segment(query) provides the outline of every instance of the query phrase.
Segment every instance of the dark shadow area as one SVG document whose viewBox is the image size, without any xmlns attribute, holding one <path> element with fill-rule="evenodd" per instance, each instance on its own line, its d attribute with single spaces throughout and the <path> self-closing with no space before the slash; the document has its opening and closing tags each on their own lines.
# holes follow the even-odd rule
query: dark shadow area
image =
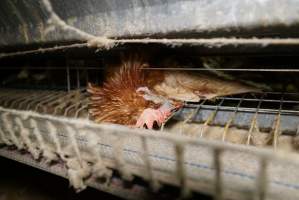
<svg viewBox="0 0 299 200">
<path fill-rule="evenodd" d="M 45 172 L 22 164 L 5 158 L 0 157 L 0 164 L 1 168 L 0 175 L 0 200 L 88 200 L 97 199 L 118 200 L 122 199 L 111 195 L 107 193 L 101 192 L 92 188 L 88 188 L 80 193 L 76 193 L 69 185 L 68 180 Z"/>
</svg>

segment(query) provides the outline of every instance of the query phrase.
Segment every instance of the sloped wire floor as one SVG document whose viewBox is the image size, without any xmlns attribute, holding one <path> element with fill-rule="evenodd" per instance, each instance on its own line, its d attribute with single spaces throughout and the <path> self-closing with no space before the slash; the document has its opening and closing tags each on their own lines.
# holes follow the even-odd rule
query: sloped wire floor
<svg viewBox="0 0 299 200">
<path fill-rule="evenodd" d="M 299 131 L 298 127 L 299 121 L 299 94 L 293 93 L 264 92 L 266 93 L 243 94 L 225 97 L 220 97 L 211 101 L 204 100 L 198 103 L 190 103 L 186 102 L 184 107 L 174 114 L 162 127 L 162 130 L 172 120 L 180 120 L 183 124 L 194 123 L 198 123 L 204 125 L 198 131 L 200 136 L 204 136 L 206 128 L 210 126 L 219 126 L 223 127 L 222 140 L 226 141 L 227 132 L 233 127 L 247 130 L 247 139 L 245 144 L 250 144 L 252 139 L 252 135 L 254 131 L 260 131 L 268 133 L 272 136 L 272 144 L 275 149 L 280 136 L 283 135 L 297 136 Z M 0 89 L 0 106 L 20 110 L 29 110 L 44 114 L 48 114 L 76 118 L 88 118 L 88 95 L 84 89 L 80 90 L 72 90 L 69 92 L 58 90 L 31 90 L 9 89 Z"/>
<path fill-rule="evenodd" d="M 204 126 L 198 131 L 201 137 L 205 135 L 205 129 L 209 126 L 223 126 L 222 140 L 226 141 L 227 132 L 234 127 L 247 130 L 247 139 L 245 143 L 247 145 L 251 143 L 253 131 L 269 133 L 272 137 L 272 144 L 275 149 L 277 148 L 277 144 L 280 136 L 283 135 L 297 136 L 298 134 L 299 114 L 298 107 L 298 93 L 281 93 L 269 92 L 267 93 L 261 93 L 238 95 L 230 97 L 221 97 L 214 101 L 205 101 L 196 104 L 187 102 L 184 108 L 173 116 L 174 119 L 183 120 L 183 124 L 192 123 L 200 123 Z"/>
</svg>

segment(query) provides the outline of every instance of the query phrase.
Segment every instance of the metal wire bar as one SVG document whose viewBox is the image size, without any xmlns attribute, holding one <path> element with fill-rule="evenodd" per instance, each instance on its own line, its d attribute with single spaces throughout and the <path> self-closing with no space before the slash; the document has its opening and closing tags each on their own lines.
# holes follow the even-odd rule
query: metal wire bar
<svg viewBox="0 0 299 200">
<path fill-rule="evenodd" d="M 299 95 L 299 93 L 297 92 L 284 92 L 284 95 Z M 282 92 L 275 92 L 271 91 L 273 92 L 270 91 L 268 92 L 264 92 L 262 93 L 271 94 L 282 94 Z"/>
<path fill-rule="evenodd" d="M 35 111 L 39 110 L 38 109 L 38 108 L 42 108 L 44 110 L 41 112 L 46 112 L 46 110 L 45 106 L 49 103 L 66 94 L 62 93 L 64 92 L 58 91 L 56 92 L 50 92 L 50 94 L 49 95 L 45 95 L 47 96 L 41 100 L 37 101 L 36 103 L 37 103 L 35 107 Z"/>
<path fill-rule="evenodd" d="M 57 105 L 55 106 L 53 114 L 57 114 L 59 110 L 62 111 L 67 108 L 67 105 L 70 104 L 77 102 L 79 99 L 80 98 L 79 93 L 78 94 L 76 90 L 75 92 L 67 92 L 69 93 L 65 95 L 65 97 L 64 101 L 59 101 L 63 99 L 58 99 L 57 102 Z M 52 104 L 55 105 L 56 103 Z"/>
<path fill-rule="evenodd" d="M 7 101 L 13 99 L 15 95 L 17 95 L 19 94 L 15 91 L 10 91 L 12 92 L 8 92 L 5 96 L 4 94 L 1 99 L 0 100 L 1 100 L 1 104 L 6 104 Z"/>
<path fill-rule="evenodd" d="M 8 94 L 7 92 L 5 96 L 4 94 L 1 98 L 0 96 L 0 104 L 4 106 L 5 104 L 6 106 L 7 101 L 11 100 L 12 98 L 13 100 L 13 96 L 17 94 L 13 94 L 12 92 L 8 92 Z"/>
<path fill-rule="evenodd" d="M 163 131 L 165 126 L 167 123 L 169 121 L 175 116 L 176 112 L 173 112 L 162 124 L 160 130 Z M 181 108 L 178 112 L 181 110 L 182 110 Z"/>
<path fill-rule="evenodd" d="M 41 131 L 38 127 L 38 125 L 37 121 L 31 118 L 29 122 L 31 127 L 33 128 L 33 130 L 32 132 L 36 139 L 36 141 L 38 145 L 39 149 L 44 156 L 46 157 L 46 163 L 50 163 L 53 159 L 57 157 L 57 155 L 48 148 L 47 147 L 46 142 L 41 133 Z M 52 134 L 52 133 L 50 133 L 49 135 L 51 138 Z M 47 123 L 46 125 L 48 125 Z"/>
<path fill-rule="evenodd" d="M 183 122 L 183 124 L 187 124 L 185 123 L 189 122 L 189 120 L 196 117 L 196 116 L 203 104 L 205 104 L 207 100 L 205 100 L 207 99 L 203 100 L 191 114 L 187 117 L 186 118 Z"/>
<path fill-rule="evenodd" d="M 278 138 L 280 134 L 280 125 L 281 117 L 281 113 L 283 102 L 283 97 L 284 97 L 282 94 L 279 108 L 278 113 L 275 120 L 274 121 L 274 125 L 273 140 L 273 145 L 275 151 L 277 148 L 278 142 Z"/>
<path fill-rule="evenodd" d="M 222 141 L 225 141 L 226 136 L 229 128 L 231 124 L 234 120 L 236 116 L 238 109 L 240 106 L 246 94 L 244 94 L 241 99 L 238 103 L 236 107 L 235 108 L 234 112 L 232 113 L 230 118 L 227 122 L 224 128 L 222 135 Z"/>
<path fill-rule="evenodd" d="M 66 74 L 67 88 L 68 93 L 71 89 L 71 82 L 69 65 L 67 63 L 66 70 Z"/>
<path fill-rule="evenodd" d="M 79 149 L 78 141 L 74 138 L 77 136 L 78 136 L 78 130 L 71 126 L 66 126 L 66 129 L 69 134 L 71 139 L 72 147 L 77 158 L 79 162 L 80 167 L 83 168 L 83 161 L 81 153 Z"/>
<path fill-rule="evenodd" d="M 77 87 L 78 90 L 80 87 L 80 76 L 79 71 L 77 68 L 76 73 Z"/>
<path fill-rule="evenodd" d="M 77 91 L 73 91 L 66 93 L 62 93 L 62 95 L 57 97 L 50 102 L 48 102 L 47 106 L 52 106 L 59 105 L 61 103 L 65 102 L 65 100 L 73 97 Z"/>
<path fill-rule="evenodd" d="M 299 72 L 299 69 L 286 68 L 282 68 L 276 69 L 270 66 L 268 67 L 262 66 L 254 68 L 253 67 L 247 68 L 213 68 L 209 69 L 205 68 L 187 67 L 182 66 L 180 67 L 175 68 L 167 67 L 155 67 L 145 68 L 141 69 L 146 71 L 151 70 L 172 71 L 225 71 L 246 72 Z M 21 69 L 34 70 L 61 70 L 65 71 L 65 66 L 42 66 L 30 67 L 26 67 L 20 66 L 22 67 L 4 66 L 0 66 L 0 71 L 3 70 L 17 70 Z M 85 67 L 69 66 L 69 70 L 104 70 L 104 68 L 102 67 L 89 67 L 87 66 Z"/>
<path fill-rule="evenodd" d="M 41 48 L 30 50 L 16 52 L 6 53 L 0 53 L 0 60 L 1 58 L 10 57 L 21 56 L 26 55 L 39 54 L 49 52 L 53 52 L 61 50 L 65 50 L 69 49 L 78 48 L 86 47 L 87 45 L 87 43 L 76 43 L 78 44 L 64 45 L 51 47 L 45 48 Z"/>
<path fill-rule="evenodd" d="M 17 108 L 20 103 L 27 100 L 27 99 L 31 99 L 38 94 L 34 93 L 30 92 L 30 93 L 27 94 L 29 95 L 24 95 L 24 96 L 14 101 L 11 105 L 12 108 Z"/>
<path fill-rule="evenodd" d="M 236 97 L 219 97 L 218 99 L 232 100 L 236 100 L 237 101 L 241 99 L 242 98 Z M 270 102 L 275 103 L 279 103 L 282 101 L 279 99 L 264 99 L 263 102 Z M 284 98 L 283 103 L 290 103 L 299 104 L 299 101 L 293 100 L 285 100 Z M 259 101 L 259 99 L 244 98 L 243 100 L 245 101 L 249 101 L 254 102 Z M 262 95 L 264 96 L 268 93 L 264 93 Z M 279 94 L 281 94 L 280 92 Z M 284 94 L 286 94 L 285 92 Z"/>
<path fill-rule="evenodd" d="M 199 111 L 201 107 L 207 100 L 206 99 L 202 101 L 194 111 L 189 114 L 183 122 L 182 124 L 181 122 L 181 128 L 180 126 L 181 134 L 182 134 L 184 126 L 189 120 L 190 122 L 191 117 L 192 118 L 194 119 Z"/>
<path fill-rule="evenodd" d="M 33 105 L 37 105 L 35 106 L 37 109 L 39 102 L 40 104 L 40 108 L 41 107 L 43 108 L 43 112 L 46 112 L 44 107 L 42 106 L 41 106 L 42 104 L 40 103 L 45 102 L 43 100 L 45 99 L 46 102 L 50 102 L 61 96 L 65 95 L 64 94 L 60 92 L 55 93 L 57 94 L 50 92 L 52 93 L 49 93 L 53 95 L 47 97 L 46 99 L 45 96 L 42 96 L 38 98 L 36 98 L 27 105 L 27 110 L 31 110 L 30 109 Z"/>
<path fill-rule="evenodd" d="M 45 121 L 46 126 L 49 131 L 49 136 L 51 139 L 49 140 L 52 140 L 57 153 L 58 153 L 59 157 L 63 160 L 65 160 L 66 156 L 65 157 L 65 153 L 66 152 L 62 151 L 62 146 L 57 136 L 58 135 L 58 131 L 56 126 L 52 123 L 54 122 L 49 121 Z"/>
<path fill-rule="evenodd" d="M 15 99 L 16 100 L 18 100 L 18 98 L 20 95 L 21 94 L 16 94 L 12 95 L 8 94 L 10 96 L 7 98 L 8 97 L 5 97 L 10 100 L 8 101 L 13 101 L 11 104 L 14 104 Z M 10 103 L 6 101 L 8 100 L 3 99 L 1 103 L 3 102 L 3 105 L 4 103 L 7 107 L 9 104 Z M 19 97 L 22 98 L 22 97 L 23 96 Z"/>
<path fill-rule="evenodd" d="M 152 70 L 171 71 L 226 71 L 245 72 L 299 72 L 299 69 L 288 69 L 282 68 L 278 69 L 270 68 L 232 68 L 210 68 L 212 69 L 204 68 L 185 67 L 172 68 L 170 67 L 152 67 L 148 68 L 144 68 L 143 70 Z"/>
<path fill-rule="evenodd" d="M 202 105 L 203 110 L 204 109 L 213 110 L 217 109 L 217 111 L 235 111 L 235 107 L 233 106 L 220 106 L 206 105 Z M 279 113 L 279 110 L 277 109 L 268 109 L 264 108 L 266 109 L 259 109 L 258 113 L 271 114 L 275 114 Z M 286 110 L 282 109 L 281 111 L 280 109 L 280 113 L 285 115 L 290 114 L 295 115 L 299 115 L 299 110 Z M 256 112 L 256 108 L 244 107 L 239 107 L 237 111 L 240 112 L 250 112 L 254 113 Z M 185 107 L 188 108 L 196 108 L 196 105 L 192 105 L 192 106 L 189 105 Z"/>
<path fill-rule="evenodd" d="M 33 96 L 33 98 L 23 101 L 26 102 L 28 101 L 26 108 L 27 110 L 32 109 L 32 107 L 36 105 L 36 103 L 37 103 L 48 97 L 47 92 L 46 90 L 44 94 L 42 91 L 37 91 L 35 96 Z M 22 104 L 22 103 L 19 104 L 21 104 L 23 105 L 24 104 L 26 104 L 24 103 Z M 27 94 L 22 94 L 25 95 Z"/>
<path fill-rule="evenodd" d="M 115 137 L 115 142 L 114 140 L 112 147 L 113 145 L 113 152 L 115 160 L 115 161 L 117 168 L 121 175 L 123 179 L 128 181 L 132 181 L 134 177 L 132 175 L 127 169 L 126 161 L 123 156 L 123 152 L 124 144 L 126 137 L 125 139 L 125 134 L 122 136 Z M 111 133 L 114 134 L 114 132 Z"/>
<path fill-rule="evenodd" d="M 148 181 L 150 182 L 150 186 L 153 191 L 157 191 L 160 186 L 159 187 L 159 183 L 155 178 L 153 172 L 152 165 L 150 160 L 148 146 L 146 137 L 142 136 L 141 139 L 142 143 L 143 151 L 144 156 L 142 156 L 145 166 L 147 174 Z"/>
<path fill-rule="evenodd" d="M 41 91 L 37 94 L 35 96 L 33 91 L 26 91 L 23 93 L 24 92 L 20 92 L 20 94 L 14 99 L 12 101 L 9 105 L 6 106 L 9 107 L 14 108 L 18 107 L 18 106 L 21 102 L 25 101 L 31 97 L 33 96 L 34 98 L 32 99 L 35 99 L 42 96 L 46 93 L 45 91 Z"/>
<path fill-rule="evenodd" d="M 256 129 L 259 133 L 259 129 L 257 124 L 257 120 L 258 112 L 260 108 L 263 101 L 264 95 L 262 95 L 257 106 L 256 111 L 253 117 L 252 118 L 250 128 L 248 132 L 246 143 L 248 145 L 250 145 L 250 143 L 252 135 L 253 129 L 256 128 Z"/>
<path fill-rule="evenodd" d="M 257 176 L 256 189 L 256 195 L 255 199 L 258 200 L 265 200 L 267 195 L 268 177 L 267 173 L 268 159 L 263 157 L 262 157 L 260 162 L 259 169 Z"/>
<path fill-rule="evenodd" d="M 0 93 L 0 101 L 1 103 L 3 98 L 4 99 L 12 92 L 10 90 L 6 91 L 4 89 L 4 91 Z"/>
<path fill-rule="evenodd" d="M 200 131 L 200 137 L 203 137 L 203 135 L 210 122 L 212 122 L 214 119 L 219 109 L 223 103 L 224 101 L 224 99 L 222 99 L 220 103 L 217 105 L 215 109 L 210 115 L 203 125 L 203 126 Z M 203 107 L 204 107 L 204 105 L 200 106 Z"/>
<path fill-rule="evenodd" d="M 15 95 L 13 95 L 9 97 L 5 100 L 4 100 L 3 104 L 5 107 L 9 107 L 15 100 L 17 100 L 23 96 L 23 95 L 18 93 Z"/>
<path fill-rule="evenodd" d="M 38 66 L 32 67 L 28 66 L 24 67 L 24 66 L 19 67 L 7 66 L 0 66 L 0 71 L 3 70 L 18 70 L 22 69 L 33 70 L 61 70 L 65 71 L 65 66 Z M 87 66 L 85 67 L 69 66 L 69 69 L 72 70 L 104 70 L 104 68 L 102 67 L 89 67 Z"/>
<path fill-rule="evenodd" d="M 89 81 L 89 71 L 87 70 L 85 70 L 85 78 L 87 84 Z"/>
<path fill-rule="evenodd" d="M 29 127 L 25 127 L 23 122 L 25 121 L 19 117 L 21 116 L 14 118 L 16 127 L 18 127 L 19 138 L 22 142 L 23 140 L 24 145 L 31 154 L 32 155 L 34 159 L 38 159 L 40 154 L 38 153 L 41 153 L 37 150 L 36 145 L 37 144 L 32 143 L 30 139 L 29 138 L 30 133 L 30 129 L 27 128 Z"/>
<path fill-rule="evenodd" d="M 286 45 L 292 46 L 295 45 L 299 45 L 299 38 L 286 38 L 288 39 L 280 38 L 213 38 L 191 39 L 151 39 L 147 38 L 141 39 L 111 39 L 99 37 L 99 42 L 97 42 L 97 37 L 94 36 L 93 38 L 88 38 L 87 40 L 93 39 L 90 42 L 73 44 L 69 45 L 56 46 L 47 48 L 41 48 L 32 50 L 15 52 L 9 53 L 0 53 L 0 58 L 11 57 L 32 54 L 36 54 L 41 53 L 50 52 L 75 48 L 90 47 L 96 47 L 94 48 L 100 47 L 105 48 L 105 46 L 108 48 L 122 44 L 159 44 L 175 46 L 184 44 L 188 45 L 213 46 L 217 46 L 215 47 L 231 45 L 237 46 L 252 45 L 262 46 L 269 45 L 273 45 L 277 46 Z"/>
<path fill-rule="evenodd" d="M 33 101 L 34 101 L 36 97 L 39 97 L 40 93 L 38 92 L 33 92 L 33 95 L 29 95 L 28 98 L 27 98 L 21 102 L 19 104 L 17 107 L 19 109 L 25 108 L 25 105 L 27 105 Z"/>
<path fill-rule="evenodd" d="M 24 148 L 24 146 L 23 142 L 19 141 L 19 140 L 15 133 L 15 129 L 12 124 L 13 123 L 9 123 L 9 121 L 10 121 L 8 117 L 9 115 L 9 113 L 2 113 L 0 116 L 1 116 L 3 124 L 3 125 L 2 129 L 3 127 L 9 134 L 9 138 L 10 136 L 9 140 L 19 149 L 17 150 L 20 150 Z"/>
<path fill-rule="evenodd" d="M 63 115 L 66 116 L 68 116 L 69 113 L 72 108 L 76 108 L 78 106 L 82 104 L 83 105 L 87 105 L 88 101 L 88 99 L 82 99 L 76 103 L 73 104 L 65 108 L 64 113 Z"/>
<path fill-rule="evenodd" d="M 187 184 L 185 168 L 184 163 L 184 147 L 182 144 L 176 143 L 175 145 L 176 163 L 176 175 L 178 178 L 181 189 L 181 197 L 183 198 L 187 198 L 189 195 L 190 197 L 190 191 L 188 188 Z"/>
<path fill-rule="evenodd" d="M 85 105 L 83 106 L 79 109 L 77 110 L 75 114 L 75 118 L 78 118 L 81 111 L 82 112 L 84 109 L 85 111 L 88 107 L 88 105 Z"/>
<path fill-rule="evenodd" d="M 17 109 L 33 110 L 38 112 L 56 114 L 61 111 L 65 114 L 69 112 L 71 108 L 75 108 L 74 115 L 79 115 L 82 111 L 87 109 L 88 101 L 84 90 L 76 91 L 68 93 L 61 91 L 47 91 L 43 90 L 39 91 L 29 90 L 1 90 L 0 95 L 0 105 Z M 79 108 L 78 107 L 79 105 L 83 105 Z"/>
<path fill-rule="evenodd" d="M 65 102 L 65 106 L 61 106 L 60 109 L 63 110 L 64 110 L 64 114 L 62 115 L 66 116 L 67 116 L 67 115 L 70 110 L 70 109 L 75 108 L 76 108 L 80 105 L 82 105 L 82 107 L 83 107 L 88 104 L 89 101 L 85 96 L 86 91 L 82 91 L 82 92 L 78 90 L 76 91 L 79 93 L 75 94 L 74 93 L 75 97 L 74 99 L 69 99 L 69 101 L 67 102 Z M 71 105 L 67 106 L 68 102 Z M 56 111 L 55 112 L 56 114 Z"/>
<path fill-rule="evenodd" d="M 222 149 L 219 149 L 217 148 L 213 150 L 213 155 L 215 171 L 215 184 L 214 199 L 217 200 L 222 200 L 223 198 L 223 186 L 221 172 L 221 157 Z"/>
<path fill-rule="evenodd" d="M 9 145 L 13 145 L 13 144 L 9 139 L 4 132 L 3 128 L 0 128 L 0 142 L 3 143 L 3 142 L 8 145 L 11 146 Z M 0 115 L 1 117 L 1 113 Z"/>
</svg>

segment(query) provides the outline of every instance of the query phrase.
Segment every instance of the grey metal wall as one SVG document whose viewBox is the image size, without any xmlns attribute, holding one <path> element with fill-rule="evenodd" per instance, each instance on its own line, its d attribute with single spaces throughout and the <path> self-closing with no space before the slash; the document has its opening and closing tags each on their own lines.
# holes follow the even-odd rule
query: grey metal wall
<svg viewBox="0 0 299 200">
<path fill-rule="evenodd" d="M 280 35 L 295 37 L 298 35 L 299 19 L 299 0 L 252 0 L 63 0 L 51 0 L 55 12 L 67 23 L 91 34 L 99 36 L 116 37 L 142 37 L 146 36 L 165 37 L 184 37 L 241 36 L 245 37 L 258 36 L 282 36 Z M 0 47 L 17 45 L 53 42 L 80 40 L 76 35 L 57 29 L 51 31 L 47 31 L 47 20 L 49 15 L 39 0 L 2 0 L 0 3 Z"/>
</svg>

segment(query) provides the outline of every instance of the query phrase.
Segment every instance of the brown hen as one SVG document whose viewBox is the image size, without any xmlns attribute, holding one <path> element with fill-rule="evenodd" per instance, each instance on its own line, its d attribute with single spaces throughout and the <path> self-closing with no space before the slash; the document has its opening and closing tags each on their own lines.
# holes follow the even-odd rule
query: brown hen
<svg viewBox="0 0 299 200">
<path fill-rule="evenodd" d="M 228 81 L 200 74 L 188 72 L 174 71 L 168 71 L 146 70 L 150 66 L 139 58 L 132 56 L 123 60 L 119 68 L 112 76 L 105 81 L 102 87 L 100 87 L 89 84 L 87 89 L 90 94 L 90 98 L 91 102 L 89 112 L 96 122 L 107 122 L 131 126 L 152 128 L 154 124 L 161 125 L 169 116 L 173 112 L 182 106 L 184 101 L 195 102 L 205 99 L 212 99 L 216 97 L 242 93 L 253 92 L 257 91 L 257 89 L 232 81 Z"/>
</svg>

